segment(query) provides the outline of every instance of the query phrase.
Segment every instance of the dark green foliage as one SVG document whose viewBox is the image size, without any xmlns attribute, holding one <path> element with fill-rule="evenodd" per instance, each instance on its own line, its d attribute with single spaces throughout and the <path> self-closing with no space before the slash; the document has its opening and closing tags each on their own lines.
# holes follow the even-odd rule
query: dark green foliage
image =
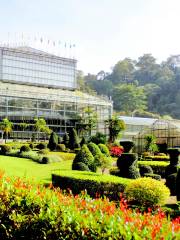
<svg viewBox="0 0 180 240">
<path fill-rule="evenodd" d="M 55 132 L 52 132 L 50 136 L 49 143 L 48 142 L 48 147 L 51 151 L 56 150 L 56 149 L 58 142 L 58 138 Z"/>
<path fill-rule="evenodd" d="M 80 144 L 81 148 L 85 143 L 86 145 L 86 141 L 84 135 L 81 140 Z"/>
<path fill-rule="evenodd" d="M 34 149 L 34 147 L 33 143 L 30 143 L 29 146 L 31 149 Z"/>
<path fill-rule="evenodd" d="M 176 191 L 177 181 L 177 173 L 173 173 L 175 174 L 171 174 L 167 176 L 166 181 L 166 186 L 170 189 L 171 195 L 174 195 L 172 196 L 176 195 Z"/>
<path fill-rule="evenodd" d="M 23 145 L 22 147 L 21 145 L 20 152 L 28 152 L 32 149 L 27 145 Z"/>
<path fill-rule="evenodd" d="M 50 163 L 50 161 L 49 157 L 45 156 L 44 156 L 41 161 L 42 164 L 46 164 Z"/>
<path fill-rule="evenodd" d="M 47 144 L 43 142 L 40 143 L 35 147 L 40 150 L 45 149 L 47 148 Z"/>
<path fill-rule="evenodd" d="M 124 151 L 124 153 L 129 153 L 132 149 L 134 146 L 134 145 L 133 141 L 127 140 L 129 141 L 120 141 L 120 145 L 123 147 Z"/>
<path fill-rule="evenodd" d="M 110 153 L 108 147 L 104 144 L 100 143 L 99 145 L 98 143 L 98 146 L 100 150 L 105 156 L 109 157 L 110 155 Z"/>
<path fill-rule="evenodd" d="M 78 178 L 73 176 L 62 176 L 54 174 L 52 174 L 52 182 L 55 187 L 60 187 L 60 189 L 64 190 L 71 189 L 72 193 L 74 194 L 78 194 L 82 192 L 82 191 L 86 189 L 87 193 L 92 197 L 97 197 L 97 195 L 104 197 L 105 196 L 109 198 L 110 200 L 114 200 L 119 201 L 119 196 L 120 192 L 123 192 L 128 183 L 126 179 L 120 179 L 119 177 L 119 182 L 117 179 L 117 182 L 112 182 L 109 180 L 105 182 L 106 181 L 101 181 L 101 176 L 94 177 L 92 180 L 89 175 L 89 180 L 87 174 L 84 176 L 78 175 Z"/>
<path fill-rule="evenodd" d="M 96 144 L 105 144 L 107 142 L 106 137 L 106 135 L 101 133 L 102 132 L 97 132 L 96 135 L 92 136 L 90 139 L 90 141 Z"/>
<path fill-rule="evenodd" d="M 165 153 L 166 155 L 167 151 L 167 143 L 163 143 L 161 144 L 157 144 L 158 148 L 160 153 Z"/>
<path fill-rule="evenodd" d="M 35 142 L 36 140 L 35 132 L 34 134 L 33 132 L 31 139 L 32 142 Z"/>
<path fill-rule="evenodd" d="M 69 145 L 69 134 L 66 132 L 63 137 L 63 139 L 62 143 L 65 144 L 66 147 L 70 146 Z"/>
<path fill-rule="evenodd" d="M 109 170 L 109 174 L 112 175 L 116 176 L 120 176 L 120 170 L 117 168 L 113 168 Z"/>
<path fill-rule="evenodd" d="M 151 161 L 138 161 L 138 166 L 140 167 L 142 165 L 150 166 L 152 169 L 154 174 L 158 174 L 161 175 L 162 178 L 165 178 L 165 172 L 168 165 L 169 164 L 165 162 Z"/>
<path fill-rule="evenodd" d="M 120 176 L 122 177 L 135 179 L 140 177 L 139 168 L 138 170 L 137 163 L 137 158 L 138 160 L 137 154 L 133 153 L 124 153 L 119 157 L 117 161 L 117 165 L 120 170 Z"/>
<path fill-rule="evenodd" d="M 76 148 L 80 148 L 80 146 L 79 142 L 80 142 L 78 137 L 76 129 L 72 128 L 70 132 L 69 133 L 69 148 L 73 150 Z"/>
<path fill-rule="evenodd" d="M 176 190 L 177 196 L 177 200 L 180 201 L 180 167 L 178 170 L 176 181 Z"/>
<path fill-rule="evenodd" d="M 61 152 L 65 152 L 66 148 L 67 147 L 63 144 L 57 144 L 56 150 Z"/>
<path fill-rule="evenodd" d="M 88 148 L 86 144 L 84 144 L 81 149 L 76 155 L 73 161 L 72 168 L 73 171 L 76 164 L 77 163 L 81 162 L 85 164 L 90 168 L 92 168 L 94 162 L 94 158 L 92 154 Z"/>
<path fill-rule="evenodd" d="M 63 138 L 59 136 L 58 137 L 58 144 L 61 144 L 63 142 Z"/>
<path fill-rule="evenodd" d="M 118 136 L 121 131 L 125 130 L 125 123 L 124 121 L 117 118 L 118 117 L 113 117 L 113 118 L 106 121 L 107 126 L 108 124 L 109 132 L 109 142 L 113 143 Z"/>
<path fill-rule="evenodd" d="M 158 152 L 158 147 L 156 143 L 156 137 L 150 134 L 151 135 L 146 135 L 145 138 L 146 142 L 145 146 L 145 150 L 148 152 L 154 152 L 152 153 L 157 152 Z"/>
<path fill-rule="evenodd" d="M 0 154 L 5 155 L 9 152 L 11 151 L 11 146 L 7 145 L 1 145 L 0 147 L 1 151 L 0 149 Z"/>
<path fill-rule="evenodd" d="M 150 173 L 146 173 L 145 172 L 144 177 L 150 177 L 156 180 L 160 180 L 159 181 L 161 180 L 161 176 L 157 174 Z"/>
<path fill-rule="evenodd" d="M 141 177 L 142 176 L 144 176 L 146 174 L 153 174 L 153 171 L 151 167 L 147 165 L 140 165 L 139 168 Z"/>
<path fill-rule="evenodd" d="M 87 165 L 82 162 L 78 162 L 73 165 L 73 170 L 86 171 L 90 171 Z"/>
<path fill-rule="evenodd" d="M 100 166 L 100 159 L 102 156 L 103 155 L 98 146 L 99 145 L 94 144 L 96 143 L 91 142 L 87 145 L 89 149 L 94 157 L 94 164 L 89 168 L 94 170 L 91 171 L 95 172 L 96 171 L 96 167 L 99 166 Z"/>
<path fill-rule="evenodd" d="M 180 149 L 176 148 L 169 148 L 168 151 L 167 151 L 170 156 L 170 164 L 167 166 L 166 171 L 166 176 L 167 178 L 169 174 L 170 175 L 174 173 L 177 173 L 178 168 L 179 164 L 179 159 Z"/>
</svg>

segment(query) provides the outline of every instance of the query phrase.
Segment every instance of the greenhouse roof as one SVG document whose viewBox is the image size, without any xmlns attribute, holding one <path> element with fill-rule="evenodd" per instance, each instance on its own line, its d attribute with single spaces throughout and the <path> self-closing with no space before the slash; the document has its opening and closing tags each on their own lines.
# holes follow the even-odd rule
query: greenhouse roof
<svg viewBox="0 0 180 240">
<path fill-rule="evenodd" d="M 59 89 L 47 88 L 43 87 L 31 86 L 16 84 L 6 83 L 0 82 L 0 95 L 3 96 L 16 97 L 23 98 L 40 99 L 48 101 L 59 101 L 72 103 L 76 102 L 78 103 L 95 105 L 106 106 L 112 106 L 112 102 L 110 100 L 97 96 L 90 95 L 79 91 L 74 91 Z"/>
<path fill-rule="evenodd" d="M 128 125 L 139 125 L 146 126 L 150 126 L 158 120 L 159 119 L 149 118 L 136 117 L 124 116 L 119 116 L 118 118 L 122 120 Z"/>
</svg>

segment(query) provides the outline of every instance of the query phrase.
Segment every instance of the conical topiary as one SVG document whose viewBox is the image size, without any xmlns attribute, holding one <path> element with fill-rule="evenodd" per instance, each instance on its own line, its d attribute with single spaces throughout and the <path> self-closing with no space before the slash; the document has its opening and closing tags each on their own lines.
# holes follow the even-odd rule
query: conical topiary
<svg viewBox="0 0 180 240">
<path fill-rule="evenodd" d="M 79 139 L 77 133 L 77 131 L 73 128 L 72 128 L 69 134 L 69 148 L 71 149 L 80 148 Z"/>
<path fill-rule="evenodd" d="M 69 147 L 69 134 L 66 132 L 63 137 L 63 139 L 62 143 L 67 147 Z"/>
<path fill-rule="evenodd" d="M 55 132 L 52 132 L 50 136 L 49 143 L 48 144 L 48 148 L 52 151 L 56 149 L 58 142 L 58 137 Z"/>
</svg>

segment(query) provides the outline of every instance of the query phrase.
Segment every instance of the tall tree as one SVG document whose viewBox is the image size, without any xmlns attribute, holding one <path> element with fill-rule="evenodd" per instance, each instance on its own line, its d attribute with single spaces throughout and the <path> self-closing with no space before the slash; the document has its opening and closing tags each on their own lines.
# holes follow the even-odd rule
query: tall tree
<svg viewBox="0 0 180 240">
<path fill-rule="evenodd" d="M 130 113 L 135 110 L 145 110 L 147 106 L 147 102 L 145 93 L 143 87 L 137 87 L 136 85 L 130 84 L 118 84 L 114 89 L 113 95 L 114 107 L 117 111 L 125 111 L 126 113 Z"/>
</svg>

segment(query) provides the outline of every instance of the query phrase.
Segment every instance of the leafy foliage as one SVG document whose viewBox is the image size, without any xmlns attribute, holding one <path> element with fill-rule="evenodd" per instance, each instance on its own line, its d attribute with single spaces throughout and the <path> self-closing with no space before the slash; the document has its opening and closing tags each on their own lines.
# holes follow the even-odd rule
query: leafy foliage
<svg viewBox="0 0 180 240">
<path fill-rule="evenodd" d="M 72 128 L 69 134 L 69 144 L 68 145 L 70 149 L 80 148 L 80 146 L 79 142 L 80 142 L 78 137 L 76 129 Z"/>
<path fill-rule="evenodd" d="M 90 138 L 90 141 L 96 144 L 105 144 L 107 142 L 106 139 L 106 135 L 99 132 L 98 131 L 95 135 Z"/>
<path fill-rule="evenodd" d="M 50 136 L 49 143 L 48 144 L 48 148 L 52 151 L 56 149 L 58 142 L 58 137 L 55 132 L 52 132 Z"/>
</svg>

